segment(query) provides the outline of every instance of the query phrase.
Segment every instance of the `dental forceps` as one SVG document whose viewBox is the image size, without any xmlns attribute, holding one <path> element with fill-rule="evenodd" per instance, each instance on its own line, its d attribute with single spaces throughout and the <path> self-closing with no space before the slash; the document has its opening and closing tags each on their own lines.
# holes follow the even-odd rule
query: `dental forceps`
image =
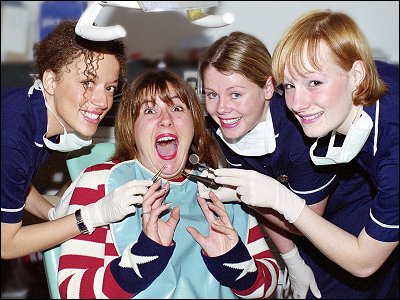
<svg viewBox="0 0 400 300">
<path fill-rule="evenodd" d="M 182 175 L 187 178 L 196 181 L 198 181 L 204 184 L 207 188 L 216 189 L 217 189 L 222 186 L 214 181 L 214 179 L 206 177 L 190 174 L 184 171 L 182 171 Z"/>
<path fill-rule="evenodd" d="M 151 180 L 154 184 L 160 177 L 160 175 L 163 170 L 164 170 L 167 165 L 166 163 L 164 166 L 163 164 L 163 166 L 152 178 Z"/>
</svg>

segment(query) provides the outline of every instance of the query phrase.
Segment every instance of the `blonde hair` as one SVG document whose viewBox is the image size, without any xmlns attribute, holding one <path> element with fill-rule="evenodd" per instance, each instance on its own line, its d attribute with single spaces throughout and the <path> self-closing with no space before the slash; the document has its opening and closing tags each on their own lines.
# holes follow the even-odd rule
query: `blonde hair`
<svg viewBox="0 0 400 300">
<path fill-rule="evenodd" d="M 272 74 L 271 64 L 272 58 L 266 46 L 258 39 L 256 37 L 246 33 L 236 31 L 219 39 L 212 45 L 208 48 L 204 55 L 199 70 L 202 81 L 206 68 L 212 65 L 220 72 L 227 73 L 237 73 L 242 75 L 263 89 L 267 80 Z"/>
<path fill-rule="evenodd" d="M 168 104 L 172 104 L 171 92 L 169 86 L 172 88 L 178 97 L 187 107 L 191 113 L 194 125 L 194 135 L 191 146 L 189 150 L 189 155 L 195 152 L 199 157 L 199 163 L 204 163 L 212 168 L 216 168 L 218 164 L 218 159 L 217 144 L 208 131 L 206 125 L 203 111 L 201 107 L 195 90 L 185 81 L 177 75 L 167 70 L 149 71 L 143 74 L 133 81 L 124 92 L 116 115 L 115 124 L 116 152 L 113 158 L 122 161 L 133 159 L 137 158 L 138 151 L 135 139 L 134 127 L 142 106 L 146 102 L 155 102 L 157 94 L 163 102 Z M 186 167 L 193 167 L 188 163 Z"/>
<path fill-rule="evenodd" d="M 380 78 L 370 49 L 365 37 L 353 19 L 347 15 L 339 12 L 335 13 L 329 10 L 314 10 L 302 16 L 287 30 L 275 49 L 272 58 L 272 69 L 275 80 L 280 83 L 283 82 L 285 66 L 289 66 L 289 71 L 303 76 L 307 71 L 305 56 L 318 71 L 319 67 L 318 55 L 319 47 L 323 42 L 330 50 L 332 59 L 339 67 L 346 71 L 350 71 L 355 61 L 362 61 L 366 70 L 366 75 L 364 79 L 353 94 L 353 103 L 356 105 L 371 105 L 386 93 L 387 87 Z"/>
</svg>

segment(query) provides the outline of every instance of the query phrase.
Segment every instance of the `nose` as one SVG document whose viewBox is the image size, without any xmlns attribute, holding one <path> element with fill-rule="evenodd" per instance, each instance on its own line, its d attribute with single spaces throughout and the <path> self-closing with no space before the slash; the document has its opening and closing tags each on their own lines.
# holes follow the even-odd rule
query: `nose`
<svg viewBox="0 0 400 300">
<path fill-rule="evenodd" d="M 109 100 L 111 102 L 113 97 L 103 88 L 98 87 L 98 88 L 93 91 L 91 97 L 91 103 L 96 106 L 104 110 L 108 107 L 109 103 L 108 104 Z"/>
<path fill-rule="evenodd" d="M 173 125 L 173 121 L 169 111 L 170 110 L 164 109 L 162 111 L 161 109 L 160 120 L 159 125 L 165 127 L 169 127 Z"/>
<path fill-rule="evenodd" d="M 230 100 L 224 97 L 220 97 L 218 101 L 217 109 L 217 113 L 221 115 L 226 114 L 232 110 L 231 108 L 231 104 Z"/>
<path fill-rule="evenodd" d="M 309 106 L 309 102 L 307 99 L 307 94 L 302 92 L 298 90 L 295 91 L 295 92 L 288 94 L 285 96 L 287 105 L 292 111 L 296 112 L 300 112 L 306 110 Z"/>
</svg>

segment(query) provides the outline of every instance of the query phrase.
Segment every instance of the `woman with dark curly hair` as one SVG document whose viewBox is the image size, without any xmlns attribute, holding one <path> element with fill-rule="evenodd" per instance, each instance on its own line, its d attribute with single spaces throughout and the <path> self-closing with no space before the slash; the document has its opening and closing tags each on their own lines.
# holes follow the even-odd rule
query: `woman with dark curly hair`
<svg viewBox="0 0 400 300">
<path fill-rule="evenodd" d="M 111 108 L 119 83 L 125 84 L 127 59 L 125 46 L 121 40 L 98 42 L 86 40 L 76 35 L 75 31 L 76 21 L 62 21 L 45 39 L 34 45 L 34 57 L 38 74 L 32 87 L 3 90 L 1 104 L 1 223 L 1 259 L 12 259 L 49 248 L 75 236 L 81 232 L 92 231 L 94 227 L 101 226 L 119 220 L 132 210 L 128 207 L 132 200 L 126 196 L 108 200 L 98 205 L 88 205 L 73 215 L 63 217 L 65 210 L 55 208 L 36 190 L 31 181 L 38 169 L 54 150 L 64 152 L 74 150 L 90 144 L 100 122 Z M 40 218 L 54 221 L 22 227 L 23 213 L 24 209 Z"/>
</svg>

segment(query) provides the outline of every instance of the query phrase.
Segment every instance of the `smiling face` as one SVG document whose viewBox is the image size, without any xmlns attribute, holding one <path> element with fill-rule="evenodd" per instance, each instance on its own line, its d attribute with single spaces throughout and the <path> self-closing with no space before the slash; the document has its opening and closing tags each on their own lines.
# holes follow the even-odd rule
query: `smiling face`
<svg viewBox="0 0 400 300">
<path fill-rule="evenodd" d="M 259 86 L 240 74 L 236 73 L 231 73 L 227 74 L 219 72 L 215 67 L 209 66 L 204 72 L 203 76 L 205 95 L 206 93 L 206 108 L 208 113 L 218 124 L 225 138 L 230 139 L 238 139 L 254 128 L 260 122 L 266 120 L 266 113 L 269 106 L 267 99 L 272 98 L 273 88 L 272 81 L 268 80 L 265 88 L 260 88 Z"/>
<path fill-rule="evenodd" d="M 168 104 L 168 101 L 163 101 L 157 93 L 155 98 L 155 102 L 147 101 L 141 106 L 138 117 L 134 125 L 134 132 L 136 141 L 137 153 L 137 159 L 148 169 L 156 173 L 160 169 L 166 164 L 167 165 L 163 171 L 163 177 L 167 179 L 176 177 L 184 168 L 188 158 L 188 154 L 194 135 L 194 127 L 192 114 L 186 105 L 176 95 L 175 91 L 169 85 L 170 96 L 172 103 Z"/>
<path fill-rule="evenodd" d="M 82 135 L 90 137 L 94 135 L 100 122 L 111 108 L 113 101 L 113 97 L 118 85 L 119 71 L 119 64 L 114 55 L 105 54 L 101 54 L 99 60 L 93 64 L 97 70 L 93 80 L 88 80 L 84 73 L 86 66 L 83 60 L 83 56 L 78 57 L 68 65 L 63 68 L 61 77 L 57 78 L 55 73 L 51 71 L 45 71 L 43 78 L 43 82 L 46 92 L 46 99 L 51 107 L 65 127 L 68 132 L 76 131 Z M 48 136 L 63 133 L 63 128 L 54 117 L 52 113 L 48 112 L 49 122 Z"/>
<path fill-rule="evenodd" d="M 321 44 L 318 53 L 319 70 L 312 66 L 308 58 L 304 56 L 304 61 L 308 71 L 304 71 L 302 75 L 296 73 L 285 66 L 284 77 L 285 97 L 288 108 L 293 112 L 300 123 L 306 135 L 310 137 L 319 137 L 324 136 L 333 130 L 338 129 L 344 122 L 348 123 L 347 119 L 352 117 L 351 111 L 354 110 L 353 99 L 353 93 L 357 87 L 357 73 L 354 66 L 348 73 L 340 68 L 330 57 L 330 51 L 326 45 Z"/>
</svg>

